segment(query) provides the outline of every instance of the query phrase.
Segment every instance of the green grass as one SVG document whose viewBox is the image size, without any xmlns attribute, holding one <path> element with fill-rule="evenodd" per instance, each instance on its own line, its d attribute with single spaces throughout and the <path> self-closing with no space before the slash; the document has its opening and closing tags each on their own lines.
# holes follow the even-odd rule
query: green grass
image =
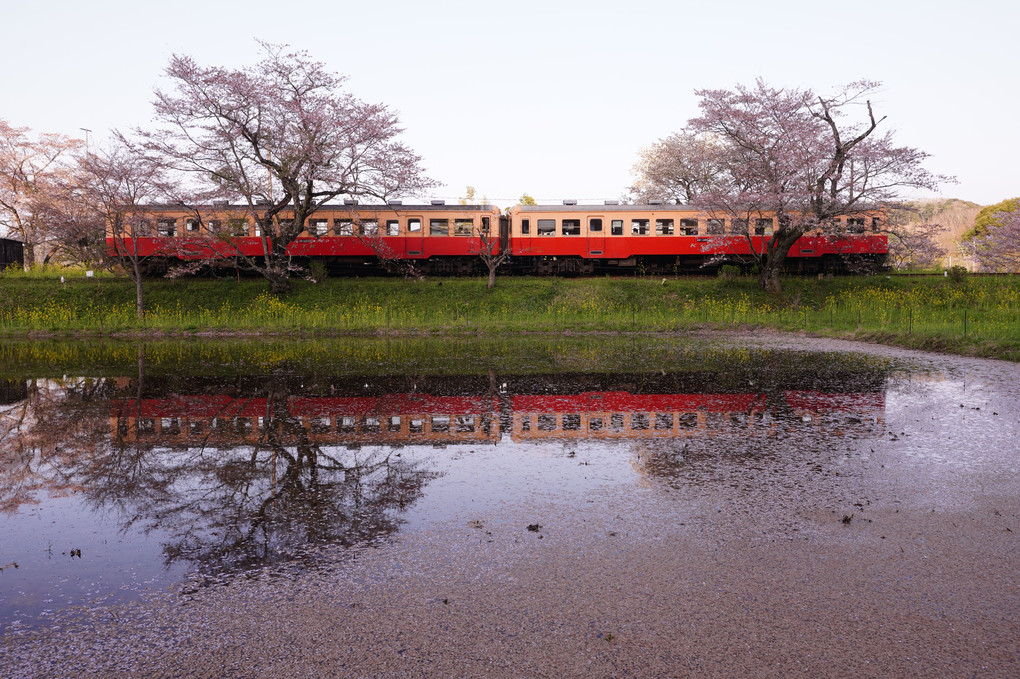
<svg viewBox="0 0 1020 679">
<path fill-rule="evenodd" d="M 134 288 L 130 282 L 114 278 L 69 278 L 62 284 L 59 279 L 0 276 L 0 334 L 7 336 L 138 333 L 171 334 L 199 332 L 248 333 L 426 333 L 437 334 L 551 332 L 664 332 L 702 328 L 737 328 L 764 327 L 842 337 L 852 337 L 900 345 L 1020 360 L 1020 276 L 962 279 L 874 276 L 831 279 L 791 278 L 784 281 L 784 293 L 776 298 L 762 293 L 753 279 L 671 278 L 501 278 L 494 290 L 487 290 L 483 279 L 452 278 L 415 281 L 396 279 L 329 279 L 320 285 L 296 280 L 293 293 L 280 299 L 267 294 L 265 282 L 257 280 L 154 280 L 146 282 L 146 319 L 139 322 L 134 313 Z"/>
</svg>

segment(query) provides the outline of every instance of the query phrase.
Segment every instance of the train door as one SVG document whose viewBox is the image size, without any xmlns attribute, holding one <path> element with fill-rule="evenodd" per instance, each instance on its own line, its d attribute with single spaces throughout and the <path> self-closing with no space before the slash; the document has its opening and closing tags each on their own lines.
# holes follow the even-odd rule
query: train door
<svg viewBox="0 0 1020 679">
<path fill-rule="evenodd" d="M 588 244 L 587 251 L 589 256 L 593 256 L 598 257 L 604 255 L 605 243 L 605 235 L 606 221 L 603 216 L 588 216 L 588 223 L 587 238 Z"/>
<path fill-rule="evenodd" d="M 405 243 L 405 250 L 407 258 L 424 258 L 424 230 L 423 228 L 424 220 L 422 216 L 409 216 L 406 218 Z"/>
</svg>

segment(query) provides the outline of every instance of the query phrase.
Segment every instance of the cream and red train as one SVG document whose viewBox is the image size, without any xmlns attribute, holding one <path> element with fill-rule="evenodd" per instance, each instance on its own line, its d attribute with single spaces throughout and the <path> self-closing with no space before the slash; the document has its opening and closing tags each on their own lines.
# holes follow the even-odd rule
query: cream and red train
<svg viewBox="0 0 1020 679">
<path fill-rule="evenodd" d="M 671 273 L 697 270 L 726 261 L 749 264 L 753 248 L 761 252 L 774 227 L 774 218 L 764 216 L 751 220 L 721 219 L 686 206 L 658 204 L 634 205 L 609 201 L 602 205 L 579 205 L 570 200 L 561 205 L 513 206 L 506 215 L 493 205 L 446 205 L 440 200 L 428 205 L 404 205 L 394 201 L 386 205 L 325 205 L 308 219 L 303 233 L 287 250 L 296 259 L 322 260 L 333 271 L 368 271 L 388 262 L 410 262 L 425 273 L 471 273 L 483 267 L 478 255 L 486 247 L 496 251 L 509 250 L 508 266 L 515 272 L 535 274 L 625 272 Z M 227 263 L 239 254 L 258 257 L 264 246 L 258 227 L 242 206 L 216 205 L 197 210 L 171 206 L 148 206 L 154 227 L 152 235 L 130 239 L 115 239 L 108 233 L 107 246 L 110 253 L 136 250 L 142 256 L 180 260 L 219 259 Z M 843 270 L 849 262 L 883 265 L 888 249 L 882 214 L 870 214 L 846 219 L 838 238 L 811 232 L 797 241 L 789 252 L 787 266 L 796 271 L 810 272 Z"/>
</svg>

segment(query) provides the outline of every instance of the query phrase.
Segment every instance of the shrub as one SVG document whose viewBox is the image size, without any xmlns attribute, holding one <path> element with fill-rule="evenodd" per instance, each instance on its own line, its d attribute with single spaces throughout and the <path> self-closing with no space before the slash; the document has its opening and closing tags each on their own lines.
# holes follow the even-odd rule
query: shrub
<svg viewBox="0 0 1020 679">
<path fill-rule="evenodd" d="M 317 260 L 310 261 L 308 268 L 308 274 L 312 281 L 318 283 L 325 281 L 328 275 L 326 266 L 324 262 Z"/>
<path fill-rule="evenodd" d="M 740 268 L 735 265 L 725 265 L 720 268 L 718 274 L 719 278 L 726 281 L 733 281 L 740 275 Z"/>
</svg>

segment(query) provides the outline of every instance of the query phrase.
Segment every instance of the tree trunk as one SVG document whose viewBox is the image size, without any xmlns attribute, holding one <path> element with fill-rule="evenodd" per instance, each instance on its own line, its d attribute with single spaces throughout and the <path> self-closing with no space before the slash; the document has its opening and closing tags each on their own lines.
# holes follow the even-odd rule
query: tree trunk
<svg viewBox="0 0 1020 679">
<path fill-rule="evenodd" d="M 493 289 L 496 283 L 496 266 L 489 264 L 488 267 L 489 272 L 488 277 L 487 289 Z"/>
<path fill-rule="evenodd" d="M 143 280 L 140 260 L 135 256 L 132 260 L 132 265 L 134 274 L 133 277 L 136 289 L 136 313 L 138 320 L 143 320 L 144 316 L 143 289 Z"/>
<path fill-rule="evenodd" d="M 782 288 L 780 279 L 781 265 L 776 266 L 772 264 L 774 258 L 768 258 L 762 266 L 760 277 L 760 284 L 764 291 L 770 294 L 778 294 L 782 292 Z"/>
<path fill-rule="evenodd" d="M 803 234 L 799 229 L 787 228 L 776 234 L 767 249 L 767 253 L 762 264 L 760 279 L 761 286 L 768 294 L 779 294 L 782 290 L 780 276 L 783 270 L 786 258 L 790 249 Z"/>
<path fill-rule="evenodd" d="M 289 293 L 292 289 L 292 285 L 289 276 L 284 272 L 274 272 L 265 274 L 269 281 L 270 287 L 270 293 L 274 295 L 284 295 Z"/>
</svg>

